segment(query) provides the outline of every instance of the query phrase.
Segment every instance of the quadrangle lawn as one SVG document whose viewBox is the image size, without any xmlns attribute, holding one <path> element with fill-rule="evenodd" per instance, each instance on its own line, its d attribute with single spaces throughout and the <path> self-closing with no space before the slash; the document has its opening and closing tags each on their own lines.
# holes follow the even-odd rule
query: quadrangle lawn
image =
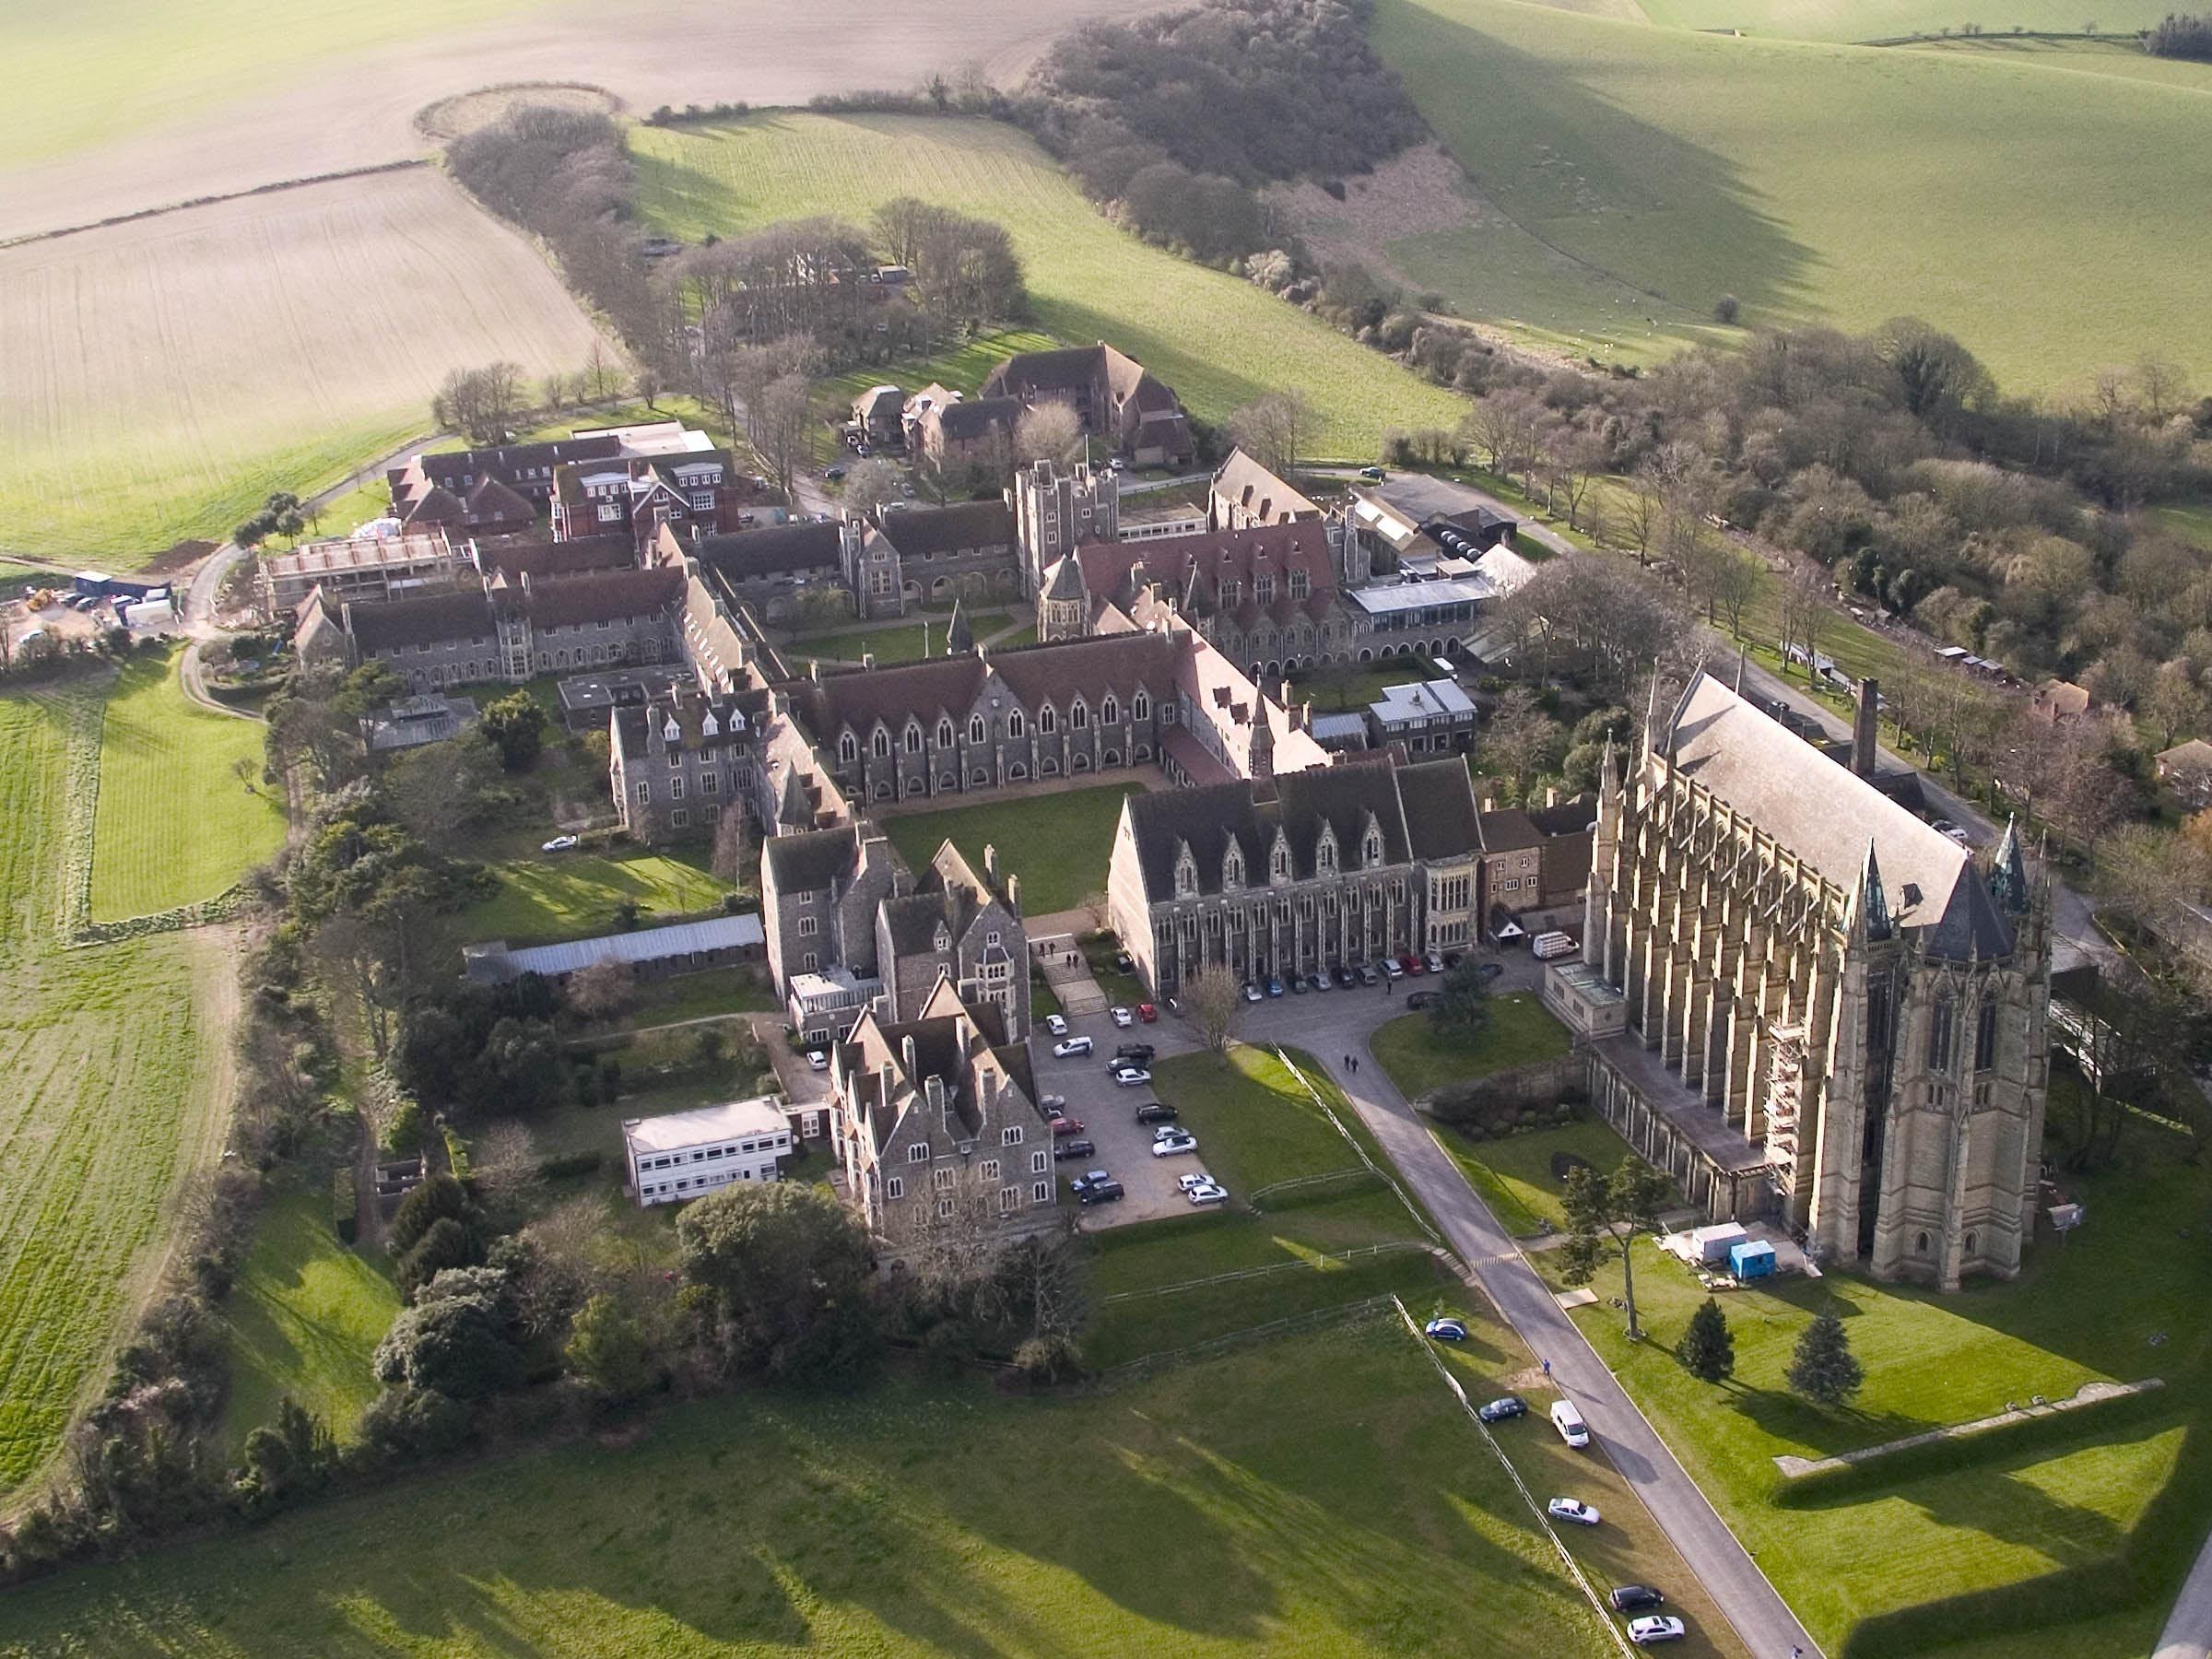
<svg viewBox="0 0 2212 1659">
<path fill-rule="evenodd" d="M 1142 790 L 1141 783 L 1125 782 L 938 810 L 884 816 L 883 828 L 895 848 L 916 871 L 925 866 L 946 839 L 953 840 L 980 873 L 985 844 L 994 847 L 1001 870 L 1020 876 L 1023 913 L 1033 917 L 1071 909 L 1101 889 L 1123 798 Z"/>
<path fill-rule="evenodd" d="M 658 853 L 629 851 L 606 854 L 577 853 L 501 859 L 486 866 L 500 884 L 497 891 L 462 912 L 454 924 L 460 936 L 469 942 L 501 939 L 513 946 L 555 942 L 613 931 L 618 905 L 627 899 L 639 903 L 643 926 L 720 906 L 725 888 L 705 867 L 706 848 Z"/>
<path fill-rule="evenodd" d="M 973 1384 L 889 1383 L 853 1399 L 747 1392 L 651 1418 L 640 1441 L 620 1448 L 589 1440 L 419 1478 L 233 1534 L 42 1582 L 8 1597 L 8 1653 L 80 1653 L 91 1630 L 103 1656 L 214 1650 L 234 1656 L 406 1651 L 506 1655 L 648 1653 L 679 1656 L 781 1652 L 1265 1653 L 1311 1659 L 1456 1651 L 1479 1629 L 1485 1655 L 1505 1659 L 1592 1653 L 1603 1639 L 1497 1465 L 1395 1321 L 1379 1319 L 1243 1350 L 1092 1396 L 1020 1401 Z"/>
<path fill-rule="evenodd" d="M 104 922 L 159 912 L 217 895 L 276 850 L 284 839 L 286 814 L 280 793 L 261 782 L 265 729 L 260 722 L 216 713 L 185 698 L 177 673 L 178 653 L 174 650 L 137 655 L 124 666 L 108 700 L 101 737 L 92 892 L 92 918 Z M 232 770 L 241 759 L 251 769 L 244 782 Z"/>
<path fill-rule="evenodd" d="M 1566 1030 L 1544 1007 L 1534 994 L 1516 992 L 1489 998 L 1489 1026 L 1475 1042 L 1439 1033 L 1426 1012 L 1410 1013 L 1384 1024 L 1371 1034 L 1369 1049 L 1402 1093 L 1410 1100 L 1447 1085 L 1565 1055 L 1571 1043 Z M 1418 982 L 1400 982 L 1418 988 Z"/>
</svg>

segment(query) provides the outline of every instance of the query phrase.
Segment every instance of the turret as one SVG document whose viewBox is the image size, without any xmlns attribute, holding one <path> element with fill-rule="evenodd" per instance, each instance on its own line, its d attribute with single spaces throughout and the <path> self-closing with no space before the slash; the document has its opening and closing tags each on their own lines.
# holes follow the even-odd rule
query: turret
<svg viewBox="0 0 2212 1659">
<path fill-rule="evenodd" d="M 1850 915 L 1850 930 L 1854 940 L 1876 941 L 1891 937 L 1893 925 L 1873 841 L 1869 837 L 1856 892 L 1853 897 Z"/>
<path fill-rule="evenodd" d="M 2010 818 L 1994 855 L 1988 877 L 1989 891 L 1999 908 L 2013 915 L 2026 914 L 2030 909 L 2031 893 L 2016 820 Z"/>
</svg>

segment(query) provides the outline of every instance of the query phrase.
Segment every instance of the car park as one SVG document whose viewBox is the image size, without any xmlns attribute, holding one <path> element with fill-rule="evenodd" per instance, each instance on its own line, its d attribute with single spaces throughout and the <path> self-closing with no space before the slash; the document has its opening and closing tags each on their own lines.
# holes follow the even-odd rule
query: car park
<svg viewBox="0 0 2212 1659">
<path fill-rule="evenodd" d="M 1227 1190 L 1217 1183 L 1204 1182 L 1185 1189 L 1185 1196 L 1193 1206 L 1204 1206 L 1225 1203 L 1229 1196 Z"/>
<path fill-rule="evenodd" d="M 1425 973 L 1427 970 L 1424 959 L 1417 955 L 1408 953 L 1398 959 L 1399 965 L 1407 975 L 1418 976 Z"/>
<path fill-rule="evenodd" d="M 1085 1126 L 1081 1120 L 1062 1116 L 1051 1120 L 1051 1134 L 1056 1137 L 1077 1135 L 1084 1132 Z"/>
<path fill-rule="evenodd" d="M 1687 1633 L 1685 1622 L 1681 1618 L 1671 1616 L 1650 1616 L 1630 1620 L 1628 1627 L 1630 1641 L 1640 1647 L 1682 1639 Z"/>
<path fill-rule="evenodd" d="M 1064 1017 L 1056 1013 L 1046 1015 L 1044 1022 L 1048 1033 L 1055 1038 L 1063 1038 L 1068 1034 L 1069 1028 Z"/>
<path fill-rule="evenodd" d="M 1152 1144 L 1151 1152 L 1153 1157 L 1159 1158 L 1196 1152 L 1199 1145 L 1195 1137 L 1184 1132 L 1176 1131 L 1164 1134 Z"/>
<path fill-rule="evenodd" d="M 1064 1115 L 1067 1105 L 1065 1098 L 1058 1093 L 1046 1092 L 1039 1097 L 1039 1106 L 1050 1118 Z"/>
<path fill-rule="evenodd" d="M 1109 1171 L 1102 1169 L 1092 1169 L 1078 1176 L 1071 1178 L 1070 1190 L 1078 1193 L 1089 1186 L 1109 1182 L 1112 1179 Z"/>
<path fill-rule="evenodd" d="M 554 837 L 542 844 L 541 852 L 548 853 L 575 849 L 579 844 L 579 838 L 572 834 L 564 834 Z"/>
<path fill-rule="evenodd" d="M 1138 1004 L 1136 1010 L 1138 1018 L 1141 1023 L 1155 1023 L 1159 1017 L 1159 1011 L 1156 1006 L 1148 1002 Z"/>
<path fill-rule="evenodd" d="M 1155 1125 L 1175 1122 L 1179 1116 L 1177 1108 L 1168 1102 L 1155 1100 L 1140 1106 L 1135 1110 L 1135 1121 L 1141 1125 Z"/>
<path fill-rule="evenodd" d="M 1316 971 L 1309 976 L 1307 982 L 1309 989 L 1317 993 L 1330 990 L 1331 981 L 1324 975 Z"/>
<path fill-rule="evenodd" d="M 1666 1600 L 1663 1594 L 1651 1586 L 1640 1584 L 1628 1584 L 1615 1587 L 1609 1592 L 1608 1600 L 1615 1610 L 1623 1613 L 1636 1613 L 1663 1606 Z"/>
<path fill-rule="evenodd" d="M 1112 1076 L 1117 1086 L 1126 1088 L 1147 1086 L 1152 1081 L 1152 1075 L 1148 1069 L 1131 1065 L 1117 1070 Z"/>
<path fill-rule="evenodd" d="M 1550 1500 L 1547 1506 L 1547 1513 L 1555 1520 L 1585 1526 L 1597 1526 L 1601 1520 L 1600 1512 L 1594 1506 L 1575 1499 L 1562 1497 Z"/>
<path fill-rule="evenodd" d="M 1087 1206 L 1095 1204 L 1119 1201 L 1124 1196 L 1124 1190 L 1120 1182 L 1108 1179 L 1083 1187 L 1077 1192 L 1078 1202 Z"/>
<path fill-rule="evenodd" d="M 1128 1029 L 1135 1024 L 1135 1017 L 1131 1009 L 1122 1006 L 1116 1006 L 1111 1009 L 1111 1018 L 1114 1026 L 1120 1029 Z"/>
<path fill-rule="evenodd" d="M 1305 994 L 1310 988 L 1304 976 L 1293 974 L 1287 982 L 1287 988 L 1289 994 L 1296 995 Z"/>
<path fill-rule="evenodd" d="M 1339 988 L 1351 988 L 1359 982 L 1359 976 L 1349 966 L 1339 966 L 1334 971 L 1334 977 Z"/>
<path fill-rule="evenodd" d="M 1068 1038 L 1055 1044 L 1053 1052 L 1056 1058 L 1066 1058 L 1088 1055 L 1092 1053 L 1095 1045 L 1092 1039 L 1086 1034 Z"/>
<path fill-rule="evenodd" d="M 1371 964 L 1362 964 L 1357 969 L 1359 983 L 1371 987 L 1380 983 L 1380 976 L 1377 969 Z"/>
<path fill-rule="evenodd" d="M 1590 1442 L 1589 1430 L 1577 1406 L 1570 1400 L 1562 1398 L 1551 1406 L 1548 1415 L 1555 1428 L 1569 1447 L 1578 1449 L 1587 1447 Z"/>
<path fill-rule="evenodd" d="M 1463 1321 L 1451 1317 L 1439 1317 L 1430 1320 L 1424 1325 L 1424 1335 L 1433 1340 L 1455 1344 L 1467 1341 L 1468 1331 Z"/>
<path fill-rule="evenodd" d="M 1477 1418 L 1486 1423 L 1493 1423 L 1524 1416 L 1528 1409 L 1526 1402 L 1518 1395 L 1507 1395 L 1488 1402 L 1477 1409 Z"/>
<path fill-rule="evenodd" d="M 1185 1193 L 1200 1185 L 1215 1184 L 1213 1176 L 1202 1170 L 1184 1172 L 1178 1177 L 1178 1189 Z"/>
<path fill-rule="evenodd" d="M 1256 982 L 1246 981 L 1241 988 L 1244 1001 L 1248 1003 L 1257 1003 L 1263 1000 L 1264 994 Z"/>
<path fill-rule="evenodd" d="M 1065 1161 L 1097 1155 L 1095 1144 L 1088 1138 L 1067 1138 L 1057 1142 L 1053 1150 L 1054 1161 Z"/>
</svg>

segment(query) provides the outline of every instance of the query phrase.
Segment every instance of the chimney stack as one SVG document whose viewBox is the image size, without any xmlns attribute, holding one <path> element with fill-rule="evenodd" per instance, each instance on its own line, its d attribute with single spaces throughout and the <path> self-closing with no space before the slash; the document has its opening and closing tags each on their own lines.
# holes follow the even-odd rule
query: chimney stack
<svg viewBox="0 0 2212 1659">
<path fill-rule="evenodd" d="M 912 1036 L 909 1033 L 900 1039 L 900 1055 L 902 1067 L 911 1082 L 918 1067 L 918 1057 L 916 1045 Z"/>
<path fill-rule="evenodd" d="M 1010 873 L 1006 883 L 1006 904 L 1011 914 L 1018 921 L 1022 915 L 1018 875 Z"/>
<path fill-rule="evenodd" d="M 932 1074 L 924 1080 L 924 1089 L 925 1100 L 930 1110 L 941 1119 L 946 1115 L 947 1102 L 944 1081 L 940 1075 Z"/>
<path fill-rule="evenodd" d="M 984 874 L 988 882 L 995 883 L 997 877 L 997 862 L 994 844 L 986 843 L 982 855 Z"/>
<path fill-rule="evenodd" d="M 1869 677 L 1859 680 L 1856 687 L 1850 770 L 1860 778 L 1871 779 L 1875 776 L 1879 701 L 1877 679 Z"/>
</svg>

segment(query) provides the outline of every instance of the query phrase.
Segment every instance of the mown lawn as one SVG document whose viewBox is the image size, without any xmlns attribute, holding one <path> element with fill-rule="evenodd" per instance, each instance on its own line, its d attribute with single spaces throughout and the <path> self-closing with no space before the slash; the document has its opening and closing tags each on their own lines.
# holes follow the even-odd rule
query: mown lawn
<svg viewBox="0 0 2212 1659">
<path fill-rule="evenodd" d="M 221 935 L 170 935 L 84 950 L 60 950 L 54 930 L 57 904 L 71 848 L 68 803 L 88 780 L 72 780 L 66 735 L 72 722 L 95 722 L 102 688 L 88 683 L 30 695 L 0 696 L 0 1055 L 6 1055 L 8 1086 L 0 1094 L 0 1499 L 53 1455 L 78 1394 L 100 1371 L 165 1234 L 165 1201 L 179 1175 L 214 1159 L 228 1105 L 212 1086 L 223 1058 L 223 998 L 236 968 Z"/>
<path fill-rule="evenodd" d="M 1552 1159 L 1562 1153 L 1581 1159 L 1602 1173 L 1610 1173 L 1631 1149 L 1611 1126 L 1596 1119 L 1577 1119 L 1568 1124 L 1524 1131 L 1502 1139 L 1473 1140 L 1453 1127 L 1437 1125 L 1436 1132 L 1445 1147 L 1501 1224 L 1517 1236 L 1536 1234 L 1547 1220 L 1555 1230 L 1565 1227 L 1564 1181 L 1553 1173 Z"/>
<path fill-rule="evenodd" d="M 2126 1581 L 2106 1569 L 2159 1501 L 2150 1545 L 2171 1565 L 2171 1582 L 2152 1568 L 2144 1586 L 2162 1606 L 2212 1513 L 2205 1425 L 2212 1396 L 2212 1337 L 2197 1316 L 2206 1265 L 2203 1241 L 2212 1212 L 2212 1171 L 2183 1161 L 2182 1142 L 2142 1127 L 2124 1166 L 2080 1182 L 2092 1222 L 2062 1245 L 2045 1230 L 2019 1280 L 1946 1295 L 1838 1272 L 1723 1297 L 1736 1346 L 1735 1377 L 1717 1386 L 1691 1379 L 1668 1351 L 1705 1292 L 1647 1240 L 1637 1246 L 1637 1294 L 1649 1341 L 1632 1346 L 1607 1299 L 1620 1293 L 1618 1267 L 1597 1276 L 1598 1304 L 1575 1312 L 1581 1327 L 1741 1534 L 1759 1540 L 1761 1565 L 1830 1652 L 1859 1621 L 1917 1604 L 2078 1567 L 2099 1593 Z M 2100 1428 L 2099 1409 L 2057 1422 L 2050 1437 L 1941 1474 L 1904 1474 L 1892 1490 L 1777 1511 L 1774 1454 L 1824 1455 L 1985 1415 L 2037 1394 L 2059 1399 L 2094 1377 L 2133 1382 L 2150 1375 L 2168 1383 L 2149 1414 Z M 1831 1305 L 1841 1316 L 1868 1381 L 1849 1409 L 1824 1411 L 1791 1394 L 1783 1377 L 1798 1335 L 1817 1312 Z M 2019 1651 L 2093 1652 L 2094 1646 L 2042 1646 L 2049 1618 L 2039 1612 L 2034 1630 L 2013 1630 Z M 2003 1610 L 2002 1604 L 1936 1621 L 1961 1631 Z M 2088 1618 L 2107 1613 L 2085 1595 L 2067 1601 Z M 1557 1275 L 1549 1252 L 1532 1256 L 1540 1272 Z"/>
<path fill-rule="evenodd" d="M 632 851 L 603 855 L 578 852 L 500 860 L 487 866 L 500 884 L 498 891 L 469 908 L 457 920 L 458 932 L 470 942 L 502 938 L 511 946 L 552 942 L 614 932 L 618 906 L 633 900 L 641 908 L 641 926 L 720 907 L 725 888 L 706 868 L 707 850 L 702 848 L 665 853 Z"/>
<path fill-rule="evenodd" d="M 217 895 L 277 850 L 285 836 L 286 816 L 281 794 L 261 782 L 265 729 L 260 722 L 215 713 L 186 700 L 177 674 L 178 651 L 136 654 L 123 669 L 108 702 L 102 731 L 92 892 L 92 917 L 102 922 L 151 913 Z M 234 770 L 241 760 L 249 770 L 243 781 Z"/>
<path fill-rule="evenodd" d="M 888 628 L 854 629 L 797 638 L 782 648 L 787 660 L 796 665 L 814 658 L 858 663 L 864 653 L 872 654 L 878 665 L 915 662 L 928 655 L 946 655 L 949 615 Z M 969 621 L 976 638 L 983 638 L 1006 626 L 1011 618 L 1004 609 L 970 614 Z"/>
<path fill-rule="evenodd" d="M 297 1182 L 271 1198 L 262 1215 L 254 1243 L 222 1308 L 230 1358 L 230 1393 L 226 1410 L 226 1442 L 234 1456 L 252 1430 L 273 1420 L 279 1400 L 287 1396 L 318 1414 L 340 1440 L 347 1438 L 359 1413 L 379 1391 L 370 1369 L 371 1354 L 402 1305 L 384 1258 L 346 1246 L 335 1233 L 329 1185 Z"/>
<path fill-rule="evenodd" d="M 1474 1041 L 1439 1032 L 1426 1011 L 1407 1014 L 1379 1027 L 1370 1037 L 1370 1052 L 1409 1100 L 1456 1081 L 1463 1081 L 1560 1056 L 1571 1047 L 1568 1033 L 1532 993 L 1512 993 L 1489 998 L 1490 1019 L 1487 1030 Z"/>
<path fill-rule="evenodd" d="M 740 233 L 780 219 L 830 213 L 864 223 L 883 201 L 909 194 L 1005 223 L 1020 255 L 1040 331 L 1065 344 L 1108 340 L 1136 358 L 1174 388 L 1194 414 L 1216 422 L 1261 393 L 1288 386 L 1304 391 L 1316 409 L 1315 455 L 1371 459 L 1386 428 L 1455 424 L 1465 403 L 1242 280 L 1155 250 L 1111 225 L 1027 137 L 1007 125 L 975 120 L 775 112 L 724 124 L 632 129 L 644 218 L 686 241 Z M 855 391 L 879 378 L 872 370 Z"/>
<path fill-rule="evenodd" d="M 1253 1347 L 1091 1396 L 1017 1400 L 978 1384 L 889 1383 L 857 1397 L 746 1391 L 653 1417 L 632 1444 L 586 1441 L 422 1477 L 241 1532 L 49 1580 L 8 1598 L 8 1639 L 27 1656 L 82 1652 L 91 1631 L 103 1656 L 218 1650 L 238 1656 L 403 1650 L 475 1654 L 842 1653 L 1265 1653 L 1309 1659 L 1460 1651 L 1478 1630 L 1484 1654 L 1516 1659 L 1596 1652 L 1604 1638 L 1463 1413 L 1393 1319 Z"/>
<path fill-rule="evenodd" d="M 926 865 L 945 840 L 951 839 L 980 872 L 985 845 L 995 847 L 999 870 L 1019 875 L 1024 914 L 1036 917 L 1073 908 L 1101 889 L 1124 797 L 1141 791 L 1141 783 L 1120 783 L 926 812 L 884 816 L 883 826 L 894 847 L 915 870 Z"/>
</svg>

